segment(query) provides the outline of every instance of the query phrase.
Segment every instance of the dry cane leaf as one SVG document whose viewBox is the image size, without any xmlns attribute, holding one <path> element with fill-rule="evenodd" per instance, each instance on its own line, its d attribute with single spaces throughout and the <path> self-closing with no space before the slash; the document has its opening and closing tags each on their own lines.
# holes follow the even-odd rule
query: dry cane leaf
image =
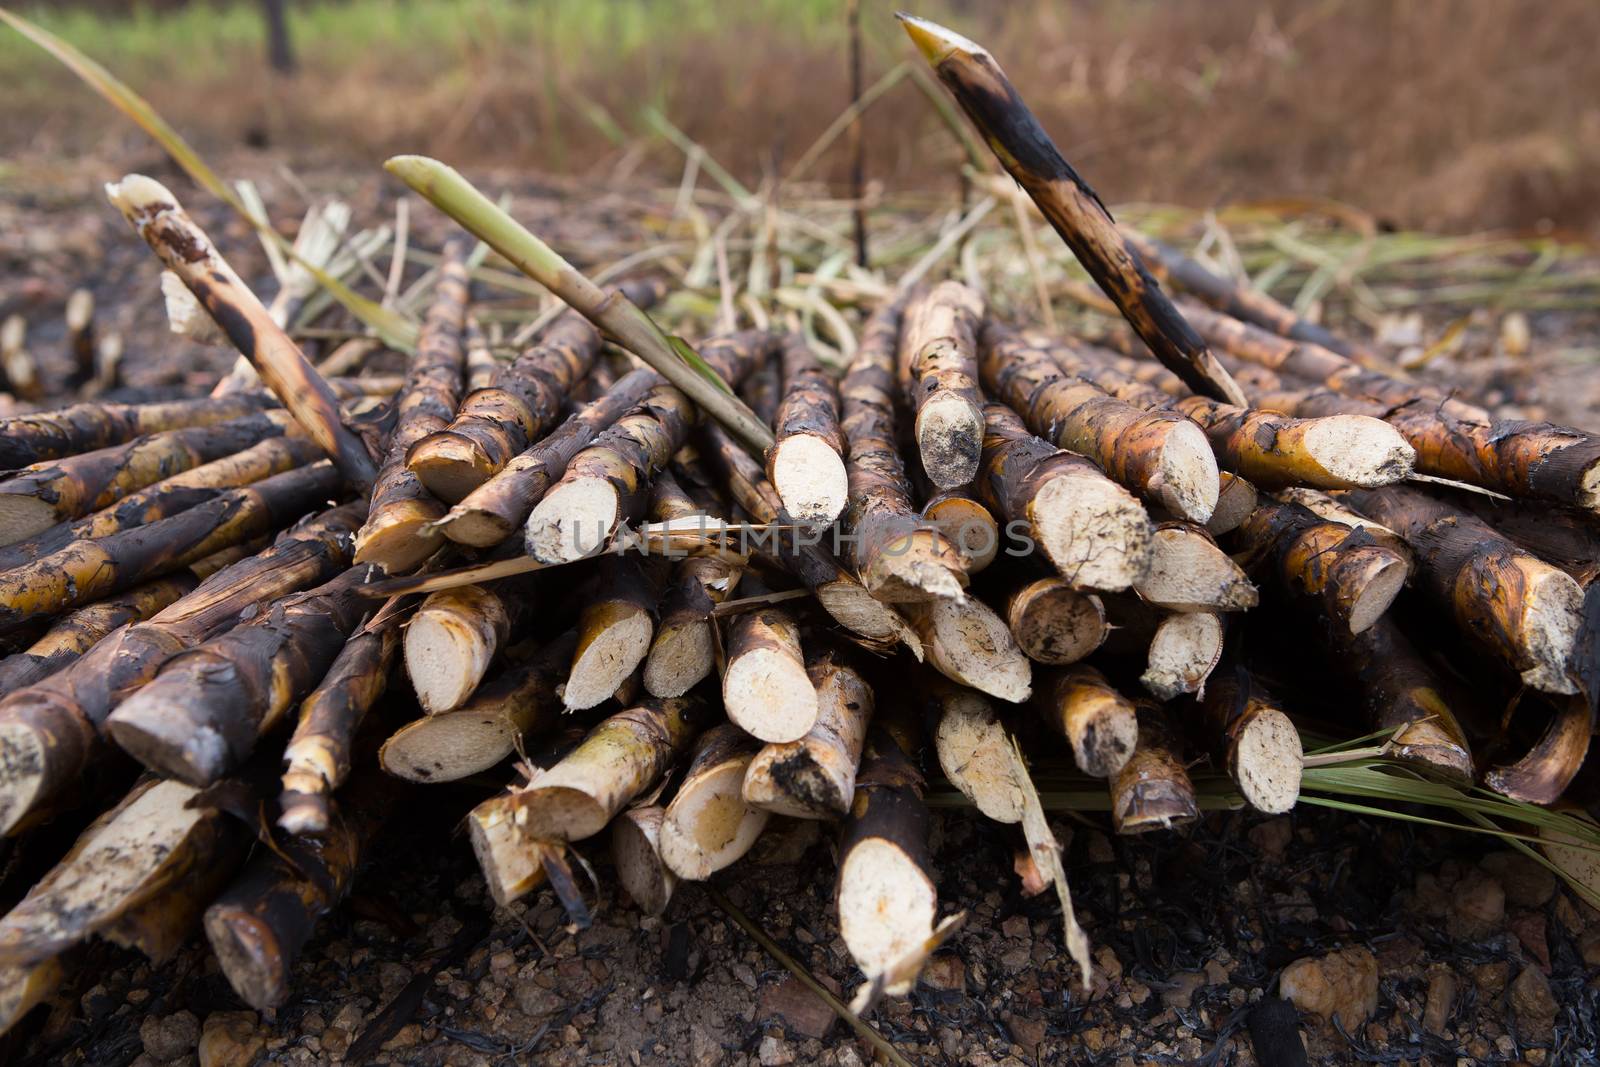
<svg viewBox="0 0 1600 1067">
<path fill-rule="evenodd" d="M 1019 745 L 1013 737 L 1011 745 L 1016 780 L 1023 797 L 1022 827 L 1035 863 L 1041 872 L 1052 879 L 1056 887 L 1063 915 L 1065 943 L 1069 953 L 1079 968 L 1083 989 L 1089 990 L 1091 969 L 1088 938 L 1076 920 L 1066 875 L 1061 859 L 1061 849 L 1050 829 L 1038 794 L 1029 774 Z"/>
</svg>

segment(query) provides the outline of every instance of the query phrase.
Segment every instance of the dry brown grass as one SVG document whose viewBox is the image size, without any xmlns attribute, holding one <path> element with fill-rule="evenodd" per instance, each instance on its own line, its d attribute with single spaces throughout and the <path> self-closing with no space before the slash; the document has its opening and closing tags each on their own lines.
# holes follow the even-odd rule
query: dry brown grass
<svg viewBox="0 0 1600 1067">
<path fill-rule="evenodd" d="M 1398 225 L 1453 230 L 1557 226 L 1593 235 L 1600 227 L 1600 66 L 1591 55 L 1600 34 L 1600 5 L 1590 0 L 1120 0 L 999 4 L 944 0 L 919 6 L 989 45 L 1080 169 L 1114 201 L 1155 200 L 1198 206 L 1270 196 L 1329 197 L 1354 204 Z M 472 3 L 462 4 L 456 37 L 363 52 L 335 42 L 300 41 L 304 69 L 292 83 L 272 85 L 255 50 L 236 43 L 225 81 L 216 64 L 129 70 L 100 52 L 184 129 L 215 146 L 261 133 L 292 155 L 374 162 L 395 151 L 420 151 L 459 162 L 588 175 L 638 167 L 675 175 L 682 157 L 641 131 L 639 107 L 653 102 L 747 182 L 786 168 L 845 104 L 844 52 L 837 31 L 792 32 L 773 18 L 753 19 L 730 0 L 725 33 L 677 33 L 618 61 L 607 49 L 499 36 Z M 952 186 L 957 151 L 920 92 L 903 82 L 868 116 L 869 174 L 892 189 Z M 52 105 L 11 110 L 0 128 L 0 155 L 28 146 L 67 151 L 94 145 L 117 121 L 67 81 L 32 80 L 57 92 Z M 890 0 L 865 0 L 870 79 L 910 53 L 892 22 Z M 572 100 L 596 102 L 629 132 L 630 144 L 611 142 Z M 843 159 L 819 167 L 821 176 L 843 177 Z"/>
</svg>

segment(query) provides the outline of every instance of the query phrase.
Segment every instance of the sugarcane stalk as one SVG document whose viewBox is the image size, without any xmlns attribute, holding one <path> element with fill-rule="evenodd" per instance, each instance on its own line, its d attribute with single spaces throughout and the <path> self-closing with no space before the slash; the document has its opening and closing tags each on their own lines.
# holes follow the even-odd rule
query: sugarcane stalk
<svg viewBox="0 0 1600 1067">
<path fill-rule="evenodd" d="M 469 311 L 463 327 L 464 362 L 464 394 L 463 401 L 477 391 L 493 387 L 501 372 L 502 364 L 495 354 L 478 318 Z"/>
<path fill-rule="evenodd" d="M 1504 796 L 1529 804 L 1550 805 L 1559 801 L 1582 767 L 1592 743 L 1594 717 L 1587 697 L 1578 695 L 1555 699 L 1550 719 L 1534 745 L 1518 759 L 1491 767 L 1484 774 L 1484 786 Z"/>
<path fill-rule="evenodd" d="M 1035 347 L 1016 334 L 991 321 L 984 324 L 980 336 L 980 369 L 984 387 L 996 398 L 1019 414 L 1029 429 L 1059 447 L 1091 459 L 1114 481 L 1179 517 L 1203 523 L 1213 514 L 1220 489 L 1216 457 L 1201 428 L 1182 414 L 1166 410 L 1150 411 L 1112 396 L 1089 381 L 1068 376 L 1046 350 Z"/>
<path fill-rule="evenodd" d="M 797 520 L 810 525 L 829 525 L 840 516 L 849 498 L 844 456 L 848 447 L 840 424 L 841 404 L 837 386 L 802 337 L 790 335 L 784 339 L 781 351 L 782 396 L 773 421 L 775 442 L 767 456 L 766 471 L 787 512 Z"/>
<path fill-rule="evenodd" d="M 658 846 L 661 860 L 674 875 L 685 880 L 702 881 L 740 859 L 755 843 L 770 818 L 770 811 L 749 805 L 742 797 L 743 780 L 760 743 L 729 722 L 706 731 L 698 738 L 691 763 L 659 827 Z"/>
<path fill-rule="evenodd" d="M 1283 814 L 1293 809 L 1299 795 L 1304 752 L 1298 730 L 1261 682 L 1241 666 L 1236 664 L 1219 672 L 1209 683 L 1195 724 L 1215 758 L 1250 806 L 1266 814 Z"/>
<path fill-rule="evenodd" d="M 1018 704 L 1029 697 L 1032 675 L 1030 661 L 1018 646 L 1003 620 L 981 601 L 970 597 L 960 601 L 948 600 L 906 605 L 905 610 L 921 641 L 928 663 L 947 678 L 1004 701 Z"/>
<path fill-rule="evenodd" d="M 540 841 L 576 841 L 599 833 L 623 806 L 652 787 L 677 757 L 685 752 L 699 732 L 706 708 L 693 697 L 647 701 L 612 715 L 590 731 L 581 744 L 557 764 L 536 777 L 529 784 L 513 793 L 514 823 L 524 838 Z"/>
<path fill-rule="evenodd" d="M 1165 702 L 1185 694 L 1200 692 L 1220 660 L 1225 630 L 1219 615 L 1211 612 L 1176 612 L 1161 608 L 1130 596 L 1102 597 L 1111 630 L 1105 648 L 1109 655 L 1137 659 L 1141 672 L 1138 680 L 1158 701 Z"/>
<path fill-rule="evenodd" d="M 843 427 L 848 443 L 848 504 L 843 517 L 844 528 L 851 536 L 850 547 L 854 568 L 873 597 L 895 603 L 962 597 L 967 580 L 964 556 L 940 531 L 922 522 L 912 503 L 910 483 L 896 443 L 894 400 L 896 394 L 895 365 L 902 312 L 900 305 L 890 303 L 878 308 L 865 323 L 858 348 L 842 383 Z"/>
<path fill-rule="evenodd" d="M 0 469 L 17 470 L 32 464 L 123 443 L 143 435 L 193 426 L 212 425 L 258 413 L 266 404 L 266 398 L 258 394 L 241 394 L 222 399 L 200 398 L 149 404 L 83 403 L 52 411 L 0 418 Z"/>
<path fill-rule="evenodd" d="M 365 850 L 388 817 L 397 793 L 396 785 L 375 770 L 368 770 L 340 792 L 338 810 L 320 836 L 289 836 L 271 849 L 262 849 L 204 912 L 204 931 L 224 976 L 236 994 L 256 1011 L 270 1012 L 286 1003 L 295 964 L 321 918 L 338 905 L 348 893 Z"/>
<path fill-rule="evenodd" d="M 42 398 L 44 391 L 35 358 L 27 346 L 27 321 L 21 314 L 12 314 L 0 323 L 0 382 L 9 393 L 22 401 L 36 401 Z"/>
<path fill-rule="evenodd" d="M 656 567 L 645 565 L 637 556 L 607 555 L 596 562 L 596 581 L 592 595 L 587 597 L 578 619 L 578 638 L 563 696 L 568 712 L 596 706 L 614 694 L 647 656 L 654 632 L 653 613 L 657 598 Z"/>
<path fill-rule="evenodd" d="M 274 436 L 244 450 L 162 480 L 82 518 L 56 524 L 36 534 L 0 548 L 0 570 L 11 569 L 82 540 L 99 538 L 171 517 L 237 487 L 253 484 L 267 477 L 314 463 L 322 454 L 315 444 L 302 436 Z"/>
<path fill-rule="evenodd" d="M 762 454 L 773 442 L 772 432 L 730 393 L 736 383 L 717 380 L 720 370 L 709 377 L 698 364 L 685 358 L 687 346 L 666 336 L 647 314 L 621 294 L 607 294 L 448 167 L 424 156 L 397 156 L 385 163 L 385 168 L 494 249 L 525 274 L 539 282 L 654 369 L 728 429 L 748 448 Z"/>
<path fill-rule="evenodd" d="M 923 470 L 938 489 L 950 489 L 970 483 L 976 477 L 983 438 L 983 399 L 978 383 L 976 333 L 985 311 L 982 295 L 960 282 L 945 281 L 912 299 L 905 309 L 898 360 L 910 385 L 909 405 L 915 413 L 913 432 Z"/>
<path fill-rule="evenodd" d="M 1547 692 L 1569 694 L 1579 690 L 1569 668 L 1580 625 L 1583 592 L 1569 575 L 1525 552 L 1485 523 L 1415 489 L 1392 486 L 1381 489 L 1352 491 L 1347 498 L 1357 509 L 1395 530 L 1411 544 L 1417 555 L 1420 584 L 1437 604 L 1450 613 L 1459 629 L 1475 638 L 1520 675 L 1524 683 Z"/>
<path fill-rule="evenodd" d="M 67 335 L 66 341 L 73 368 L 68 384 L 80 388 L 95 378 L 97 346 L 95 323 L 95 301 L 92 291 L 86 288 L 77 288 L 69 296 L 63 311 Z"/>
<path fill-rule="evenodd" d="M 663 861 L 660 852 L 660 831 L 666 812 L 664 808 L 652 805 L 632 808 L 620 814 L 612 823 L 612 855 L 619 884 L 639 909 L 646 915 L 657 916 L 664 914 L 676 886 L 676 878 Z"/>
<path fill-rule="evenodd" d="M 35 536 L 57 524 L 77 519 L 109 506 L 139 490 L 240 452 L 283 433 L 288 416 L 281 412 L 262 412 L 228 423 L 169 431 L 99 450 L 30 466 L 0 481 L 0 544 L 8 545 Z"/>
<path fill-rule="evenodd" d="M 1415 571 L 1415 556 L 1409 544 L 1397 532 L 1350 507 L 1347 501 L 1318 490 L 1303 488 L 1289 488 L 1275 494 L 1276 499 L 1284 503 L 1300 505 L 1325 521 L 1332 522 L 1360 531 L 1377 544 L 1401 557 L 1405 562 L 1408 579 Z"/>
<path fill-rule="evenodd" d="M 1178 827 L 1194 821 L 1198 816 L 1198 807 L 1193 785 L 1184 768 L 1179 741 L 1165 710 L 1158 705 L 1142 700 L 1137 703 L 1137 742 L 1131 758 L 1109 782 L 1113 826 L 1118 834 L 1133 834 Z"/>
<path fill-rule="evenodd" d="M 526 525 L 529 554 L 545 563 L 566 562 L 591 553 L 604 546 L 623 521 L 636 517 L 643 509 L 648 480 L 667 463 L 684 441 L 698 416 L 687 395 L 671 384 L 661 383 L 634 409 L 619 419 L 570 461 L 562 477 L 533 508 Z M 753 331 L 717 340 L 702 346 L 702 356 L 726 381 L 736 384 L 768 353 L 772 337 Z"/>
<path fill-rule="evenodd" d="M 1159 360 L 1197 393 L 1240 406 L 1245 404 L 1241 390 L 1159 287 L 1094 190 L 1068 164 L 991 55 L 980 46 L 928 20 L 902 14 L 899 18 L 913 41 L 1011 176 L 1020 184 L 1093 279 L 1117 307 Z"/>
<path fill-rule="evenodd" d="M 150 178 L 130 174 L 107 190 L 107 195 L 170 271 L 181 279 L 288 410 L 333 461 L 347 483 L 360 492 L 372 487 L 377 471 L 364 445 L 342 422 L 336 397 L 323 379 L 189 217 L 168 190 Z"/>
<path fill-rule="evenodd" d="M 458 503 L 436 525 L 450 540 L 473 547 L 491 547 L 511 536 L 526 522 L 529 514 L 553 484 L 560 480 L 570 462 L 602 432 L 643 401 L 648 393 L 662 382 L 656 372 L 642 368 L 628 373 L 599 397 L 585 405 L 543 439 L 515 457 Z"/>
<path fill-rule="evenodd" d="M 504 907 L 544 884 L 547 880 L 544 863 L 545 855 L 564 847 L 558 843 L 531 840 L 523 836 L 515 824 L 516 803 L 513 794 L 501 794 L 479 804 L 468 815 L 466 821 L 474 852 L 492 897 L 500 907 Z"/>
<path fill-rule="evenodd" d="M 902 643 L 920 660 L 923 654 L 921 644 L 912 627 L 890 606 L 873 597 L 861 581 L 847 571 L 825 546 L 811 539 L 780 534 L 753 547 L 810 589 L 823 609 L 861 645 L 883 653 Z M 721 427 L 710 426 L 704 431 L 710 446 L 707 456 L 737 504 L 758 523 L 787 525 L 777 493 L 765 479 L 760 468 Z"/>
<path fill-rule="evenodd" d="M 1066 370 L 1083 378 L 1112 396 L 1147 409 L 1170 409 L 1190 418 L 1205 431 L 1220 466 L 1240 474 L 1267 490 L 1297 485 L 1326 489 L 1375 487 L 1403 480 L 1411 471 L 1416 452 L 1395 427 L 1370 415 L 1340 414 L 1304 419 L 1247 407 L 1240 407 L 1197 396 L 1172 397 L 1095 358 L 1091 346 L 1052 344 L 1048 353 Z"/>
<path fill-rule="evenodd" d="M 0 573 L 0 629 L 13 627 L 32 618 L 53 614 L 124 590 L 137 583 L 168 574 L 219 550 L 283 526 L 336 492 L 340 478 L 330 465 L 321 463 L 270 477 L 252 485 L 230 490 L 175 516 L 101 538 L 76 542 L 23 566 Z"/>
<path fill-rule="evenodd" d="M 979 692 L 937 680 L 930 685 L 930 702 L 937 715 L 934 736 L 935 755 L 946 777 L 987 819 L 1013 826 L 1021 821 L 1023 797 L 1014 772 L 1011 734 L 999 719 L 991 702 Z"/>
<path fill-rule="evenodd" d="M 1566 572 L 1585 589 L 1589 589 L 1600 572 L 1600 524 L 1582 513 L 1538 502 L 1485 498 L 1473 493 L 1457 493 L 1450 496 L 1450 502 L 1467 510 L 1527 551 Z"/>
<path fill-rule="evenodd" d="M 406 624 L 403 646 L 406 671 L 423 710 L 430 715 L 450 711 L 464 703 L 476 689 L 510 635 L 515 615 L 520 614 L 513 588 L 495 582 L 438 591 L 428 595 Z"/>
<path fill-rule="evenodd" d="M 1047 675 L 1034 702 L 1048 726 L 1071 746 L 1075 763 L 1083 773 L 1099 778 L 1111 778 L 1119 773 L 1134 754 L 1139 731 L 1135 703 L 1120 693 L 1100 671 L 1084 663 L 1067 670 Z"/>
<path fill-rule="evenodd" d="M 727 665 L 722 680 L 723 705 L 730 721 L 764 743 L 798 742 L 815 726 L 819 713 L 819 697 L 808 675 L 799 627 L 792 615 L 780 607 L 766 607 L 733 616 L 726 635 Z"/>
<path fill-rule="evenodd" d="M 1175 521 L 1158 525 L 1152 538 L 1149 569 L 1132 587 L 1147 602 L 1176 611 L 1245 611 L 1259 602 L 1258 590 L 1237 563 L 1218 547 L 1214 539 L 1201 526 Z"/>
<path fill-rule="evenodd" d="M 986 433 L 977 493 L 990 510 L 1007 521 L 1008 531 L 1025 537 L 1028 547 L 1036 546 L 1059 574 L 1075 587 L 1117 591 L 1146 580 L 1152 561 L 1152 528 L 1147 512 L 1130 493 L 1106 477 L 1091 461 L 1057 448 L 1030 434 L 1016 413 L 1002 404 L 987 404 L 984 410 Z"/>
<path fill-rule="evenodd" d="M 74 952 L 69 951 L 58 956 L 52 956 L 31 964 L 0 967 L 0 1036 L 8 1033 L 36 1007 L 54 996 L 80 961 Z"/>
<path fill-rule="evenodd" d="M 213 574 L 194 590 L 147 620 L 112 633 L 73 664 L 38 683 L 0 698 L 0 832 L 12 834 L 62 800 L 99 750 L 99 730 L 114 707 L 149 680 L 169 658 L 232 627 L 264 603 L 325 579 L 349 565 L 352 536 L 364 513 L 359 505 L 344 505 L 286 532 L 267 550 Z"/>
<path fill-rule="evenodd" d="M 1064 666 L 1085 658 L 1104 643 L 1107 635 L 1106 614 L 1100 598 L 1078 591 L 1060 577 L 1049 576 L 1025 581 L 1012 587 L 1006 597 L 1005 617 L 1009 628 L 1019 647 L 1034 662 L 1050 666 Z"/>
<path fill-rule="evenodd" d="M 1370 626 L 1387 610 L 1402 589 L 1408 573 L 1407 559 L 1376 541 L 1364 530 L 1324 520 L 1302 505 L 1263 500 L 1257 510 L 1233 535 L 1247 566 L 1263 574 L 1294 597 L 1314 598 L 1327 625 L 1358 633 Z"/>
<path fill-rule="evenodd" d="M 875 703 L 873 689 L 840 651 L 829 650 L 810 656 L 806 673 L 817 696 L 818 716 L 809 731 L 796 741 L 766 744 L 751 761 L 743 780 L 744 801 L 776 814 L 805 819 L 831 819 L 847 814 L 854 794 L 856 776 Z"/>
<path fill-rule="evenodd" d="M 923 799 L 924 782 L 905 746 L 915 743 L 907 730 L 892 731 L 880 722 L 870 731 L 849 815 L 844 820 L 839 847 L 839 872 L 836 899 L 840 933 L 852 958 L 868 980 L 853 1006 L 858 1013 L 880 995 L 904 995 L 914 986 L 924 962 L 951 929 L 951 919 L 937 925 L 938 903 L 928 843 L 930 817 Z"/>
<path fill-rule="evenodd" d="M 1232 472 L 1219 472 L 1219 492 L 1218 501 L 1211 517 L 1204 524 L 1208 533 L 1215 537 L 1221 537 L 1237 528 L 1254 511 L 1259 499 L 1259 492 L 1248 480 Z"/>
<path fill-rule="evenodd" d="M 659 607 L 659 618 L 644 666 L 642 680 L 645 689 L 655 697 L 681 696 L 715 670 L 716 644 L 711 612 L 735 590 L 745 569 L 741 564 L 718 556 L 691 556 L 675 563 L 670 585 Z M 661 471 L 651 486 L 650 518 L 658 523 L 681 520 L 704 514 L 669 471 Z"/>
<path fill-rule="evenodd" d="M 356 560 L 379 564 L 387 573 L 398 574 L 414 569 L 442 546 L 445 537 L 431 525 L 443 517 L 446 510 L 406 463 L 409 448 L 449 425 L 460 403 L 464 357 L 461 338 L 468 296 L 467 241 L 454 237 L 446 244 L 435 290 L 419 336 L 417 355 L 408 369 L 407 380 L 399 401 L 396 425 L 388 441 L 388 451 L 373 487 L 368 519 L 357 539 Z"/>
<path fill-rule="evenodd" d="M 923 517 L 946 537 L 962 555 L 965 573 L 970 577 L 983 571 L 993 563 L 1000 550 L 1001 530 L 995 517 L 977 498 L 969 485 L 936 493 L 926 497 L 922 510 Z"/>
<path fill-rule="evenodd" d="M 296 728 L 285 750 L 278 824 L 289 835 L 322 835 L 331 829 L 329 795 L 350 777 L 354 739 L 365 717 L 385 691 L 399 645 L 401 624 L 406 618 L 406 598 L 394 598 L 384 604 L 367 624 L 352 634 L 319 683 L 300 705 Z"/>
<path fill-rule="evenodd" d="M 410 445 L 406 455 L 407 466 L 435 496 L 451 505 L 459 503 L 545 434 L 556 420 L 567 397 L 592 368 L 602 345 L 599 331 L 577 312 L 569 311 L 557 317 L 535 345 L 498 370 L 491 385 L 468 393 L 447 426 L 427 434 Z M 659 283 L 630 283 L 621 290 L 637 305 L 648 307 L 665 291 Z"/>
<path fill-rule="evenodd" d="M 88 605 L 65 616 L 25 650 L 0 661 L 0 693 L 12 693 L 47 677 L 75 661 L 106 636 L 125 624 L 146 619 L 194 589 L 199 579 L 192 573 L 179 573 L 140 585 L 125 593 Z"/>
<path fill-rule="evenodd" d="M 541 648 L 529 658 L 492 675 L 456 710 L 422 717 L 400 728 L 380 748 L 377 759 L 387 773 L 405 780 L 422 783 L 452 782 L 490 769 L 518 751 L 524 739 L 555 728 L 564 709 L 559 690 L 567 676 L 576 644 L 576 632 L 569 632 Z"/>
<path fill-rule="evenodd" d="M 281 599 L 250 621 L 168 660 L 145 686 L 122 703 L 106 720 L 106 733 L 126 752 L 156 771 L 202 787 L 213 783 L 248 758 L 260 736 L 277 726 L 289 708 L 315 688 L 373 605 L 357 589 L 374 575 L 371 565 L 358 565 L 314 590 Z"/>
<path fill-rule="evenodd" d="M 180 782 L 146 779 L 134 786 L 124 799 L 84 831 L 65 858 L 32 888 L 22 901 L 0 920 L 0 965 L 26 965 L 50 958 L 96 934 L 112 934 L 123 943 L 152 943 L 141 937 L 135 914 L 148 906 L 163 906 L 162 896 L 186 898 L 185 884 L 216 882 L 243 859 L 248 837 L 242 824 L 214 807 L 189 805 L 197 790 Z"/>
</svg>

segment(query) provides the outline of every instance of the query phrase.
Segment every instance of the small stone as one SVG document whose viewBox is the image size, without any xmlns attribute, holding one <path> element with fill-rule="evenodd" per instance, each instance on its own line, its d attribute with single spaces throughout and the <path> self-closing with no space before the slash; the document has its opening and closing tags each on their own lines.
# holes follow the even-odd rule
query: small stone
<svg viewBox="0 0 1600 1067">
<path fill-rule="evenodd" d="M 1508 923 L 1508 928 L 1529 955 L 1548 973 L 1551 965 L 1550 961 L 1545 916 L 1539 912 L 1523 912 L 1513 917 Z"/>
<path fill-rule="evenodd" d="M 1499 929 L 1505 917 L 1505 892 L 1498 880 L 1477 870 L 1466 875 L 1452 890 L 1447 929 L 1452 937 L 1473 940 L 1481 940 Z"/>
<path fill-rule="evenodd" d="M 761 1067 L 785 1067 L 795 1062 L 794 1048 L 787 1042 L 769 1035 L 763 1038 L 759 1046 L 758 1056 Z"/>
<path fill-rule="evenodd" d="M 1443 1035 L 1450 1019 L 1458 988 L 1458 981 L 1448 966 L 1436 965 L 1430 969 L 1423 1018 L 1423 1026 L 1427 1031 L 1436 1035 Z"/>
<path fill-rule="evenodd" d="M 864 1062 L 853 1044 L 847 1044 L 838 1050 L 837 1059 L 838 1067 L 865 1067 Z"/>
<path fill-rule="evenodd" d="M 1537 1042 L 1547 1041 L 1552 1035 L 1552 1027 L 1559 1009 L 1546 977 L 1538 967 L 1528 966 L 1523 968 L 1511 985 L 1510 994 L 1511 1006 L 1523 1035 Z"/>
<path fill-rule="evenodd" d="M 1018 914 L 1008 917 L 1001 925 L 1001 930 L 1004 936 L 1015 939 L 1024 939 L 1030 936 L 1030 926 L 1026 916 Z"/>
<path fill-rule="evenodd" d="M 753 991 L 757 988 L 758 982 L 754 971 L 749 965 L 736 962 L 729 967 L 733 977 L 748 989 Z"/>
<path fill-rule="evenodd" d="M 1123 969 L 1120 961 L 1110 946 L 1103 946 L 1094 953 L 1094 961 L 1109 983 L 1115 983 L 1121 980 Z"/>
<path fill-rule="evenodd" d="M 1281 860 L 1293 839 L 1293 828 L 1289 817 L 1284 816 L 1270 819 L 1251 828 L 1248 834 L 1248 840 L 1268 859 L 1276 862 Z"/>
<path fill-rule="evenodd" d="M 1500 851 L 1489 855 L 1481 861 L 1480 866 L 1496 878 L 1503 887 L 1507 901 L 1514 906 L 1525 908 L 1543 908 L 1556 893 L 1557 881 L 1554 873 L 1528 856 L 1512 851 Z"/>
<path fill-rule="evenodd" d="M 408 1023 L 400 1028 L 394 1035 L 380 1047 L 385 1051 L 394 1051 L 412 1048 L 420 1042 L 422 1030 L 420 1024 L 414 1023 Z"/>
<path fill-rule="evenodd" d="M 1204 972 L 1208 983 L 1214 985 L 1226 984 L 1230 979 L 1231 971 L 1228 965 L 1217 959 L 1211 959 L 1204 965 Z"/>
<path fill-rule="evenodd" d="M 723 1061 L 724 1053 L 719 1040 L 701 1025 L 691 1025 L 690 1034 L 690 1059 L 694 1067 L 710 1067 Z"/>
<path fill-rule="evenodd" d="M 837 1017 L 825 1001 L 796 978 L 788 977 L 762 991 L 757 1012 L 757 1019 L 780 1018 L 792 1035 L 819 1039 L 825 1037 Z"/>
<path fill-rule="evenodd" d="M 1280 993 L 1300 1010 L 1310 1012 L 1329 1021 L 1336 1016 L 1347 1031 L 1353 1031 L 1365 1023 L 1376 1010 L 1378 998 L 1378 966 L 1374 955 L 1366 947 L 1354 946 L 1333 952 L 1321 957 L 1296 960 L 1284 969 L 1280 978 Z"/>
<path fill-rule="evenodd" d="M 1161 993 L 1161 1002 L 1165 1007 L 1175 1009 L 1186 1009 L 1190 1007 L 1195 992 L 1207 984 L 1208 979 L 1205 974 L 1197 972 L 1175 974 L 1171 979 L 1169 987 Z"/>
<path fill-rule="evenodd" d="M 931 958 L 925 966 L 922 975 L 922 982 L 925 986 L 943 992 L 964 992 L 966 988 L 966 967 L 961 958 L 953 953 L 942 953 Z"/>
<path fill-rule="evenodd" d="M 1019 1045 L 1030 1055 L 1034 1054 L 1046 1037 L 1047 1023 L 1043 1018 L 1030 1018 L 1014 1013 L 1009 1013 L 1004 1016 L 1004 1020 L 1014 1042 Z"/>
<path fill-rule="evenodd" d="M 1029 967 L 1032 961 L 1031 949 L 1024 947 L 1017 947 L 1008 950 L 999 956 L 999 961 L 1003 970 L 1008 974 L 1014 974 L 1019 973 Z"/>
<path fill-rule="evenodd" d="M 170 1015 L 146 1017 L 139 1030 L 144 1050 L 157 1064 L 166 1064 L 194 1052 L 198 1045 L 200 1037 L 200 1026 L 197 1017 L 190 1011 L 181 1011 Z"/>
<path fill-rule="evenodd" d="M 1476 966 L 1473 971 L 1474 983 L 1481 995 L 1487 998 L 1497 997 L 1505 989 L 1510 977 L 1510 964 L 1502 960 Z"/>
<path fill-rule="evenodd" d="M 265 1035 L 259 1030 L 257 1014 L 251 1011 L 213 1012 L 206 1018 L 198 1044 L 199 1067 L 250 1067 L 265 1047 Z"/>
</svg>

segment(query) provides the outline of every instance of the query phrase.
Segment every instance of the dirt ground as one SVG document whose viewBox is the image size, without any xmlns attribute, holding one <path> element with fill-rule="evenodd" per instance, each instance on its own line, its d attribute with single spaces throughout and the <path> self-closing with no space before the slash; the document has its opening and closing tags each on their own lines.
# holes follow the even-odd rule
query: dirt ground
<svg viewBox="0 0 1600 1067">
<path fill-rule="evenodd" d="M 1057 824 L 1079 917 L 1093 945 L 1095 968 L 1087 993 L 1077 985 L 1051 898 L 1022 898 L 1011 862 L 1017 835 L 968 811 L 939 812 L 933 837 L 941 910 L 967 916 L 911 998 L 883 1003 L 867 1019 L 910 1062 L 936 1064 L 1283 1064 L 1250 1036 L 1267 1023 L 1284 969 L 1297 960 L 1340 1023 L 1305 1014 L 1298 1024 L 1313 1063 L 1596 1063 L 1600 1026 L 1600 917 L 1541 871 L 1482 839 L 1304 807 L 1290 818 L 1214 813 L 1187 834 L 1135 839 L 1108 837 L 1101 820 L 1063 816 Z M 202 942 L 161 968 L 97 945 L 75 984 L 6 1039 L 12 1062 L 23 1064 L 513 1064 L 866 1064 L 874 1052 L 739 927 L 707 887 L 683 885 L 663 920 L 645 919 L 616 893 L 603 843 L 583 851 L 595 867 L 592 927 L 573 932 L 549 893 L 494 911 L 458 820 L 498 782 L 412 790 L 362 872 L 352 899 L 325 920 L 296 968 L 293 999 L 271 1020 L 242 1009 Z M 58 306 L 77 279 L 90 279 L 108 318 L 128 337 L 128 382 L 136 392 L 202 383 L 232 359 L 167 337 L 147 256 L 109 212 L 82 195 L 82 168 L 64 167 L 58 182 L 39 181 L 0 200 L 0 311 L 27 314 L 47 373 L 58 358 Z M 859 981 L 832 918 L 832 836 L 813 826 L 773 836 L 762 862 L 746 862 L 710 883 L 821 981 L 848 997 Z M 1508 410 L 1592 425 L 1597 376 L 1569 342 L 1597 335 L 1594 311 L 1530 314 L 1534 346 L 1517 364 L 1493 347 L 1493 322 L 1474 323 L 1451 376 L 1469 376 Z M 585 220 L 561 212 L 560 189 L 529 184 L 518 206 L 576 234 Z M 196 211 L 251 273 L 265 269 L 250 239 L 216 212 Z M 164 177 L 171 173 L 153 156 L 133 164 Z M 615 215 L 616 242 L 632 239 Z"/>
</svg>

